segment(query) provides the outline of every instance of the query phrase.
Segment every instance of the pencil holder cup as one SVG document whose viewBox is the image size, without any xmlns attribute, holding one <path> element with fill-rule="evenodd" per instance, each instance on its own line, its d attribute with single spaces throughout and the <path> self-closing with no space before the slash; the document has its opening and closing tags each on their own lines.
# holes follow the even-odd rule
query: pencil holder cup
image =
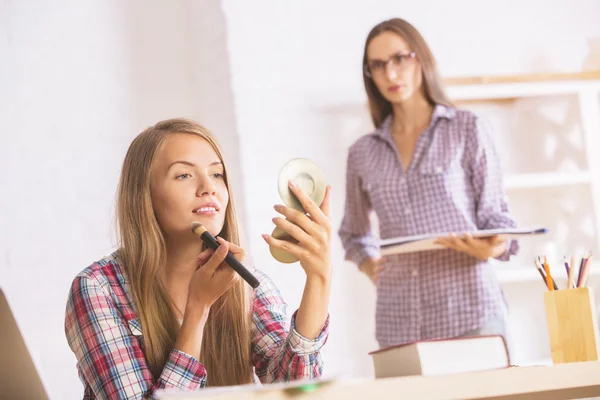
<svg viewBox="0 0 600 400">
<path fill-rule="evenodd" d="M 594 304 L 593 291 L 587 287 L 550 291 L 544 292 L 544 299 L 546 315 L 553 364 L 587 361 L 597 361 L 600 353 L 598 327 Z"/>
</svg>

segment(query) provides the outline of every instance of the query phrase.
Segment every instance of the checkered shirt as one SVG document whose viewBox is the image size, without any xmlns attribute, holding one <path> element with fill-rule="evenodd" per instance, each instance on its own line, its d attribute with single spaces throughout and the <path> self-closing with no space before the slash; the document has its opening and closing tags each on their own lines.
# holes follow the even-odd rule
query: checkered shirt
<svg viewBox="0 0 600 400">
<path fill-rule="evenodd" d="M 68 342 L 77 359 L 77 366 L 80 378 L 84 385 L 84 399 L 137 399 L 154 398 L 157 390 L 171 388 L 193 391 L 204 387 L 208 373 L 197 358 L 172 348 L 159 380 L 153 379 L 144 356 L 142 331 L 126 278 L 119 264 L 118 254 L 114 253 L 82 271 L 73 281 L 66 308 L 65 329 Z M 257 378 L 264 383 L 317 378 L 321 376 L 323 366 L 320 351 L 328 336 L 328 318 L 315 341 L 304 338 L 294 328 L 295 312 L 291 319 L 291 328 L 286 315 L 286 305 L 274 284 L 264 273 L 255 270 L 261 285 L 255 290 L 252 308 L 251 356 Z M 236 340 L 233 338 L 223 338 L 223 340 Z"/>
<path fill-rule="evenodd" d="M 339 233 L 346 252 L 346 259 L 359 265 L 365 258 L 379 255 L 379 244 L 370 222 L 370 212 L 376 212 L 381 239 L 439 232 L 464 232 L 485 229 L 516 227 L 509 214 L 504 194 L 500 161 L 494 146 L 489 125 L 468 111 L 437 105 L 434 110 L 430 126 L 419 136 L 411 163 L 405 172 L 391 133 L 391 116 L 372 133 L 362 137 L 350 147 L 347 163 L 345 212 Z M 388 256 L 384 259 L 384 268 L 377 282 L 376 337 L 382 347 L 422 340 L 455 337 L 484 325 L 488 321 L 506 313 L 506 305 L 499 282 L 490 264 L 454 250 L 446 249 Z M 518 242 L 510 241 L 507 252 L 498 259 L 507 260 L 518 251 Z"/>
</svg>

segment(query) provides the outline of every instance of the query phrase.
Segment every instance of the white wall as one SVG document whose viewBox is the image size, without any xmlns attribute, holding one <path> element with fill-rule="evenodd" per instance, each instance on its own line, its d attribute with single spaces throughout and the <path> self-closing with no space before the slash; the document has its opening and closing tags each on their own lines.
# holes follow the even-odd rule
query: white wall
<svg viewBox="0 0 600 400">
<path fill-rule="evenodd" d="M 83 391 L 75 370 L 75 359 L 67 345 L 63 329 L 65 302 L 72 278 L 89 264 L 112 251 L 114 243 L 113 204 L 119 171 L 127 147 L 135 135 L 160 119 L 181 116 L 194 117 L 216 131 L 229 158 L 237 159 L 238 149 L 235 140 L 235 122 L 229 79 L 223 15 L 217 2 L 181 2 L 147 1 L 123 2 L 117 0 L 88 2 L 0 2 L 0 119 L 2 126 L 0 142 L 0 285 L 7 295 L 53 399 L 80 399 Z M 231 175 L 239 188 L 239 170 L 234 162 Z"/>
<path fill-rule="evenodd" d="M 114 244 L 112 210 L 117 178 L 124 153 L 131 139 L 145 127 L 166 117 L 190 116 L 203 122 L 218 134 L 231 161 L 233 179 L 253 261 L 273 276 L 293 309 L 298 304 L 301 290 L 297 283 L 302 276 L 299 265 L 276 265 L 258 234 L 271 231 L 272 204 L 279 202 L 276 190 L 277 171 L 290 157 L 308 156 L 322 166 L 333 187 L 333 220 L 336 228 L 341 220 L 345 151 L 350 142 L 368 130 L 361 107 L 364 98 L 360 74 L 363 41 L 372 24 L 396 15 L 412 21 L 429 41 L 444 75 L 501 74 L 554 70 L 578 70 L 585 55 L 586 38 L 600 36 L 600 4 L 597 0 L 554 1 L 552 6 L 541 0 L 510 1 L 491 11 L 482 9 L 497 3 L 472 1 L 376 1 L 352 3 L 334 0 L 301 2 L 247 1 L 122 2 L 117 0 L 89 2 L 0 2 L 0 174 L 0 285 L 7 293 L 52 398 L 79 398 L 82 391 L 63 332 L 64 303 L 73 275 L 111 250 Z M 373 349 L 373 289 L 354 267 L 342 262 L 341 245 L 334 237 L 336 268 L 332 308 L 332 337 L 327 349 L 328 375 L 356 376 L 371 373 L 366 351 Z"/>
<path fill-rule="evenodd" d="M 257 264 L 263 267 L 281 287 L 292 308 L 298 306 L 301 290 L 297 283 L 303 277 L 298 265 L 282 265 L 273 262 L 259 234 L 272 231 L 272 203 L 280 202 L 275 185 L 279 168 L 291 157 L 309 157 L 322 167 L 333 188 L 332 218 L 335 228 L 339 227 L 343 210 L 345 159 L 348 145 L 370 129 L 364 105 L 366 101 L 361 76 L 362 51 L 367 33 L 377 22 L 396 16 L 409 20 L 420 30 L 432 48 L 444 76 L 508 74 L 553 71 L 579 71 L 587 53 L 587 37 L 600 37 L 600 2 L 592 0 L 546 2 L 541 0 L 511 1 L 500 3 L 464 0 L 452 1 L 387 1 L 351 2 L 339 0 L 299 2 L 222 0 L 229 27 L 228 39 L 240 143 L 247 209 L 251 211 L 246 222 L 251 250 Z M 327 352 L 326 374 L 336 376 L 358 376 L 370 374 L 373 370 L 367 352 L 376 349 L 374 338 L 374 288 L 352 265 L 343 261 L 343 253 L 337 235 L 334 239 L 335 278 L 331 308 L 332 330 Z M 507 289 L 511 311 L 522 314 L 515 321 L 531 321 L 523 304 L 522 284 Z M 517 360 L 543 356 L 544 342 L 518 355 Z M 517 343 L 517 349 L 522 350 L 529 344 Z M 539 315 L 539 304 L 532 310 Z"/>
</svg>

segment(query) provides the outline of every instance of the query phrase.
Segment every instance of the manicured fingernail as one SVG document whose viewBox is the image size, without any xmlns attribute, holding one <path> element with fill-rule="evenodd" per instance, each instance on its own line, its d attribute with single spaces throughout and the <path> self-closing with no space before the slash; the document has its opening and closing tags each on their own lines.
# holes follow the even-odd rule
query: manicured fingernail
<svg viewBox="0 0 600 400">
<path fill-rule="evenodd" d="M 292 188 L 296 188 L 297 186 L 296 182 L 294 180 L 290 180 L 289 182 L 289 186 Z"/>
<path fill-rule="evenodd" d="M 278 204 L 276 205 L 274 205 L 274 209 L 277 211 L 281 211 L 283 208 L 283 206 Z"/>
<path fill-rule="evenodd" d="M 263 239 L 266 241 L 268 241 L 268 235 L 266 234 L 262 234 Z"/>
</svg>

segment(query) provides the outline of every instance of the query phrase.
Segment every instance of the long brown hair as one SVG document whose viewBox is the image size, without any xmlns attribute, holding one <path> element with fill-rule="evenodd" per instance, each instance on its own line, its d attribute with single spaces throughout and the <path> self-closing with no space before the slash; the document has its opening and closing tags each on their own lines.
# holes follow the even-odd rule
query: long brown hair
<svg viewBox="0 0 600 400">
<path fill-rule="evenodd" d="M 160 273 L 166 262 L 165 238 L 154 213 L 150 191 L 150 183 L 153 165 L 159 151 L 169 136 L 178 133 L 197 135 L 209 142 L 225 167 L 221 151 L 214 137 L 205 127 L 186 119 L 172 119 L 157 123 L 136 137 L 129 148 L 124 161 L 117 195 L 117 216 L 120 243 L 119 256 L 133 295 L 142 328 L 146 361 L 155 378 L 159 376 L 175 343 L 179 325 L 174 313 Z M 250 357 L 250 316 L 248 296 L 243 282 L 241 281 L 229 290 L 212 306 L 204 331 L 200 360 L 209 372 L 206 383 L 211 386 L 238 385 L 252 382 L 253 373 Z M 238 228 L 233 198 L 225 170 L 224 176 L 229 193 L 229 201 L 225 214 L 225 221 L 220 236 L 235 244 L 239 244 Z"/>
<path fill-rule="evenodd" d="M 394 18 L 382 22 L 375 26 L 370 32 L 367 37 L 364 49 L 363 62 L 363 70 L 364 72 L 367 64 L 367 52 L 368 46 L 373 39 L 380 34 L 387 31 L 395 33 L 402 37 L 416 54 L 422 70 L 423 82 L 423 88 L 426 99 L 431 105 L 441 104 L 451 106 L 451 102 L 445 93 L 442 84 L 440 76 L 437 69 L 435 60 L 426 42 L 418 30 L 405 20 L 398 18 Z M 364 85 L 368 96 L 370 113 L 373 123 L 377 128 L 392 112 L 392 104 L 382 96 L 372 79 L 363 72 Z"/>
</svg>

